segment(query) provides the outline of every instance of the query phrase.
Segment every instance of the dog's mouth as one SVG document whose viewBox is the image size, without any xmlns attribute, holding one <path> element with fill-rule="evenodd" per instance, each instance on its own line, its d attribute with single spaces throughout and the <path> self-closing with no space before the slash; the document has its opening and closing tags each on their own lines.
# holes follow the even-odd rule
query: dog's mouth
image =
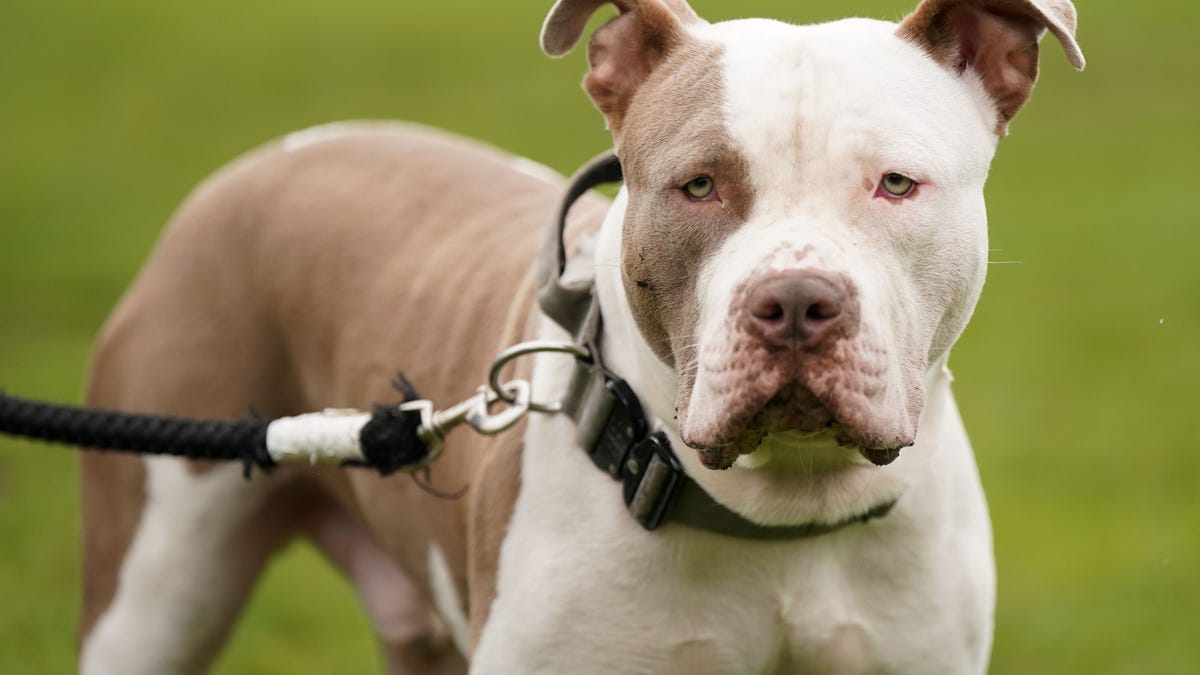
<svg viewBox="0 0 1200 675">
<path fill-rule="evenodd" d="M 888 337 L 861 323 L 855 336 L 834 338 L 810 348 L 781 348 L 733 325 L 705 343 L 694 356 L 694 363 L 682 362 L 677 394 L 677 418 L 681 441 L 698 452 L 702 464 L 709 469 L 729 469 L 739 457 L 755 452 L 769 435 L 810 436 L 809 448 L 820 446 L 856 465 L 886 466 L 898 460 L 901 450 L 916 441 L 917 423 L 924 404 L 923 378 L 924 364 L 894 358 Z M 810 449 L 797 448 L 793 454 L 799 457 L 810 455 Z"/>
<path fill-rule="evenodd" d="M 727 432 L 711 440 L 698 438 L 685 433 L 681 434 L 684 443 L 698 451 L 701 462 L 706 468 L 717 470 L 729 469 L 741 456 L 754 453 L 769 435 L 798 434 L 803 437 L 828 439 L 830 444 L 858 452 L 864 459 L 877 466 L 887 466 L 899 457 L 902 448 L 912 442 L 881 443 L 879 439 L 857 430 L 852 420 L 844 421 L 838 417 L 836 405 L 828 404 L 799 382 L 792 382 L 773 395 L 767 402 L 742 420 L 728 420 L 724 427 Z"/>
</svg>

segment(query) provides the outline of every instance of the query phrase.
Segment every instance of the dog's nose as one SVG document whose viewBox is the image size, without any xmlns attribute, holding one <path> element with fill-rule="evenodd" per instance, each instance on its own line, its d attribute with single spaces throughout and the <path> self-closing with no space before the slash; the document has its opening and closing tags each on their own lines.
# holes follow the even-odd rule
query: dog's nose
<svg viewBox="0 0 1200 675">
<path fill-rule="evenodd" d="M 775 274 L 757 282 L 748 292 L 746 310 L 751 325 L 769 345 L 791 348 L 810 348 L 822 345 L 846 320 L 846 292 L 831 276 L 817 271 L 799 270 Z"/>
</svg>

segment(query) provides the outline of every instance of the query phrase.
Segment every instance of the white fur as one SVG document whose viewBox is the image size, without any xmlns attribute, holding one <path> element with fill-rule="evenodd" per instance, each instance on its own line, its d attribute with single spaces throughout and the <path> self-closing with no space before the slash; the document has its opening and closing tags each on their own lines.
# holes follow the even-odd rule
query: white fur
<svg viewBox="0 0 1200 675">
<path fill-rule="evenodd" d="M 224 575 L 223 561 L 237 553 L 230 532 L 245 514 L 255 509 L 266 495 L 260 486 L 249 485 L 243 478 L 241 466 L 224 465 L 199 476 L 188 472 L 183 462 L 173 458 L 147 458 L 146 502 L 136 535 L 121 566 L 116 597 L 83 644 L 79 668 L 84 675 L 147 675 L 194 670 L 196 658 L 208 658 L 195 652 L 205 636 L 224 629 L 226 618 L 213 600 L 239 594 L 225 591 L 233 581 Z"/>
<path fill-rule="evenodd" d="M 440 547 L 435 544 L 429 547 L 427 563 L 429 578 L 429 584 L 435 609 L 448 628 L 458 650 L 462 655 L 469 655 L 471 651 L 471 639 L 469 621 L 463 609 L 465 605 L 460 598 L 448 564 Z"/>
<path fill-rule="evenodd" d="M 902 268 L 918 265 L 932 277 L 926 285 L 961 290 L 965 307 L 953 305 L 950 320 L 939 319 L 946 300 L 938 293 L 914 299 L 928 306 L 922 324 L 942 327 L 933 340 L 935 348 L 951 345 L 964 328 L 984 280 L 987 245 L 986 218 L 982 189 L 997 142 L 994 108 L 975 76 L 953 78 L 916 46 L 894 36 L 895 24 L 865 18 L 808 26 L 792 26 L 768 20 L 737 21 L 714 25 L 707 30 L 724 48 L 727 126 L 750 163 L 756 189 L 755 212 L 749 220 L 752 228 L 786 228 L 784 233 L 764 234 L 759 247 L 774 246 L 773 236 L 816 244 L 821 255 L 853 265 L 854 278 L 866 282 L 874 317 L 885 316 Z M 877 185 L 883 175 L 895 170 L 921 182 L 921 198 L 903 203 L 907 210 L 892 208 L 860 187 Z M 706 312 L 720 312 L 726 297 L 707 297 L 701 305 Z M 743 256 L 742 267 L 721 264 L 722 275 L 745 276 L 748 257 Z M 792 79 L 766 76 L 788 63 L 800 74 Z M 893 269 L 880 269 L 882 260 L 894 259 Z M 899 289 L 919 294 L 923 289 Z"/>
<path fill-rule="evenodd" d="M 915 445 L 888 467 L 863 466 L 857 474 L 819 476 L 828 439 L 786 438 L 722 472 L 707 471 L 680 441 L 673 417 L 676 377 L 643 340 L 624 298 L 619 265 L 626 196 L 620 193 L 600 232 L 596 255 L 597 294 L 603 307 L 606 364 L 635 387 L 656 427 L 667 432 L 689 474 L 724 505 L 760 522 L 797 522 L 902 495 L 892 514 L 879 521 L 813 539 L 770 543 L 735 540 L 675 525 L 647 534 L 626 514 L 617 485 L 562 439 L 573 438 L 572 424 L 561 416 L 529 420 L 520 495 L 501 555 L 497 598 L 474 657 L 472 673 L 714 673 L 873 672 L 976 673 L 986 671 L 995 599 L 990 527 L 974 460 L 949 388 L 944 349 L 961 331 L 982 282 L 983 264 L 970 256 L 986 250 L 980 191 L 995 140 L 985 111 L 936 76 L 934 63 L 890 35 L 895 26 L 859 20 L 804 29 L 751 20 L 697 29 L 699 34 L 724 43 L 729 127 L 748 158 L 759 202 L 746 231 L 731 238 L 700 280 L 701 340 L 721 339 L 715 325 L 727 312 L 733 287 L 780 242 L 806 237 L 816 243 L 812 262 L 835 267 L 863 286 L 863 314 L 886 338 L 917 345 L 887 307 L 897 292 L 934 313 L 936 282 L 906 279 L 908 234 L 887 230 L 920 222 L 916 215 L 884 225 L 837 188 L 877 179 L 890 170 L 916 173 L 936 197 L 928 200 L 950 232 L 937 235 L 965 239 L 947 243 L 950 270 L 932 273 L 965 288 L 948 318 L 921 316 L 920 330 L 937 333 L 924 379 L 927 397 Z M 551 398 L 566 390 L 568 366 L 552 355 L 535 362 L 534 389 Z M 888 135 L 896 115 L 928 115 L 943 136 L 932 138 Z M 872 109 L 870 88 L 914 86 L 913 96 L 896 109 Z M 875 78 L 846 78 L 862 72 L 864 65 L 892 67 Z M 555 324 L 543 321 L 542 338 L 567 338 Z M 763 65 L 790 73 L 788 78 L 760 76 Z M 808 464 L 780 462 L 787 455 L 807 457 Z M 878 252 L 900 257 L 880 266 Z M 947 185 L 948 178 L 967 175 L 963 185 Z M 819 483 L 826 499 L 810 500 Z"/>
<path fill-rule="evenodd" d="M 285 152 L 293 152 L 318 143 L 362 132 L 364 126 L 371 125 L 376 123 L 361 121 L 339 121 L 316 126 L 294 132 L 286 136 L 282 143 Z"/>
</svg>

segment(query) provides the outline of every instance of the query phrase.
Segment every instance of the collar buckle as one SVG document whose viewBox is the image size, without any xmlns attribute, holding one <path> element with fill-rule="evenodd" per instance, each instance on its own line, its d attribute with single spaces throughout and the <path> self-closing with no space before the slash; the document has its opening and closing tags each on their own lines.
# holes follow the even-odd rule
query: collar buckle
<svg viewBox="0 0 1200 675">
<path fill-rule="evenodd" d="M 683 469 L 670 447 L 669 441 L 662 432 L 655 432 L 632 446 L 629 450 L 622 468 L 622 478 L 624 500 L 631 515 L 646 531 L 652 531 L 662 524 L 673 504 L 682 484 Z"/>
<path fill-rule="evenodd" d="M 654 530 L 665 521 L 686 476 L 665 434 L 661 431 L 650 433 L 648 424 L 637 396 L 626 382 L 594 365 L 579 370 L 588 380 L 576 418 L 580 445 L 587 449 L 593 464 L 621 483 L 624 501 L 631 515 L 646 530 Z"/>
</svg>

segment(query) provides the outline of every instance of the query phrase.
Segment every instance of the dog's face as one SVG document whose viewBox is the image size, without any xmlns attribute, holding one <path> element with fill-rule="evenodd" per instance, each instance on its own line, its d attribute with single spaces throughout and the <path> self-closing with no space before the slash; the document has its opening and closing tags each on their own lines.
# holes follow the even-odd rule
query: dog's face
<svg viewBox="0 0 1200 675">
<path fill-rule="evenodd" d="M 916 439 L 927 369 L 949 349 L 965 326 L 983 285 L 988 250 L 982 189 L 997 140 L 1031 91 L 1037 68 L 1037 40 L 1048 27 L 1059 38 L 1077 67 L 1083 63 L 1073 39 L 1074 10 L 1066 0 L 928 0 L 901 25 L 859 19 L 800 27 L 760 19 L 707 25 L 679 0 L 619 0 L 620 15 L 597 31 L 590 44 L 586 89 L 608 119 L 625 172 L 628 197 L 621 251 L 622 280 L 631 312 L 646 343 L 677 375 L 676 412 L 680 435 L 709 468 L 726 468 L 770 437 L 851 445 L 876 464 L 886 464 Z M 542 44 L 554 55 L 568 50 L 601 0 L 560 0 L 547 22 Z"/>
</svg>

